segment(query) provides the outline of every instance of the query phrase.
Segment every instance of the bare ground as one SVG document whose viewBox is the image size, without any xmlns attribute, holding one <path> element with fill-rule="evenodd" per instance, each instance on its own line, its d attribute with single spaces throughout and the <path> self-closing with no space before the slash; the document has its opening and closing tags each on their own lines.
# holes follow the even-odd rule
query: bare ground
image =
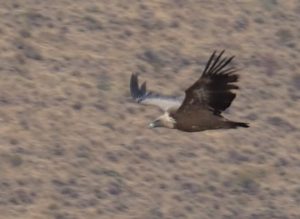
<svg viewBox="0 0 300 219">
<path fill-rule="evenodd" d="M 192 0 L 114 1 L 106 0 L 90 1 L 68 0 L 25 0 L 15 1 L 1 0 L 0 51 L 1 56 L 0 79 L 0 218 L 38 219 L 42 218 L 65 219 L 97 218 L 148 219 L 198 218 L 205 219 L 300 219 L 300 90 L 300 2 L 296 0 L 283 1 L 275 0 L 231 0 L 225 1 Z M 131 72 L 139 72 L 153 90 L 163 90 L 165 94 L 179 94 L 198 78 L 211 51 L 223 49 L 230 55 L 236 55 L 235 64 L 241 68 L 241 90 L 231 108 L 224 115 L 229 118 L 249 122 L 252 128 L 234 130 L 187 133 L 164 129 L 151 130 L 146 125 L 160 113 L 157 109 L 137 105 L 129 101 L 128 83 Z"/>
</svg>

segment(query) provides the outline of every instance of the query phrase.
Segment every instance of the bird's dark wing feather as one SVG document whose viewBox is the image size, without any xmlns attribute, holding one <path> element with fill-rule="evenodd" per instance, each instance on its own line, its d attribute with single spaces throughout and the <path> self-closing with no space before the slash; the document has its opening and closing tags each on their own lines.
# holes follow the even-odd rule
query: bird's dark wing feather
<svg viewBox="0 0 300 219">
<path fill-rule="evenodd" d="M 185 91 L 185 98 L 183 103 L 177 111 L 181 111 L 193 106 L 193 108 L 196 106 L 206 108 L 212 111 L 218 115 L 223 111 L 230 106 L 236 95 L 236 94 L 231 91 L 234 89 L 238 89 L 238 85 L 233 84 L 238 81 L 238 75 L 235 73 L 237 69 L 233 67 L 228 67 L 232 60 L 233 60 L 234 56 L 228 58 L 226 57 L 222 58 L 224 51 L 222 51 L 218 56 L 214 51 L 209 59 L 201 76 L 194 84 Z"/>
<path fill-rule="evenodd" d="M 182 103 L 184 98 L 185 97 L 178 97 L 166 96 L 162 95 L 149 91 L 147 91 L 146 82 L 143 82 L 141 86 L 139 86 L 138 77 L 136 74 L 132 74 L 130 81 L 130 89 L 132 98 L 137 102 L 143 104 L 148 105 L 152 105 L 157 106 L 162 109 L 162 110 L 167 111 L 173 108 L 178 109 Z"/>
</svg>

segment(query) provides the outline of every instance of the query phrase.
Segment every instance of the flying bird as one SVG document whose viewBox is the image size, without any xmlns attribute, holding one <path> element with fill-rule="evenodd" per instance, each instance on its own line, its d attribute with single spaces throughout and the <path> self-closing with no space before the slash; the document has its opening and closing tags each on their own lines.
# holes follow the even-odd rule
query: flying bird
<svg viewBox="0 0 300 219">
<path fill-rule="evenodd" d="M 226 129 L 242 127 L 246 128 L 250 126 L 247 123 L 231 121 L 223 117 L 221 113 L 230 106 L 236 95 L 233 90 L 240 88 L 235 84 L 238 80 L 237 69 L 229 65 L 235 56 L 223 58 L 224 50 L 217 55 L 215 50 L 210 57 L 199 79 L 187 89 L 183 95 L 178 97 L 165 96 L 151 91 L 147 91 L 146 82 L 139 85 L 137 74 L 132 74 L 130 81 L 130 89 L 132 98 L 138 103 L 148 105 L 152 105 L 160 107 L 165 113 L 149 124 L 150 128 L 162 127 L 181 130 L 187 132 L 193 132 L 216 129 Z"/>
</svg>

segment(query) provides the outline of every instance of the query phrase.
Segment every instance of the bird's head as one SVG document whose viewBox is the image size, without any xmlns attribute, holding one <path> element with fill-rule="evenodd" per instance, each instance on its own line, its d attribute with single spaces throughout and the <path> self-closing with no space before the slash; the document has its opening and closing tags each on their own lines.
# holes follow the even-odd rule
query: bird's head
<svg viewBox="0 0 300 219">
<path fill-rule="evenodd" d="M 167 113 L 165 113 L 165 114 L 159 117 L 155 120 L 149 124 L 149 128 L 163 127 L 168 128 L 174 128 L 175 126 L 176 121 Z"/>
</svg>

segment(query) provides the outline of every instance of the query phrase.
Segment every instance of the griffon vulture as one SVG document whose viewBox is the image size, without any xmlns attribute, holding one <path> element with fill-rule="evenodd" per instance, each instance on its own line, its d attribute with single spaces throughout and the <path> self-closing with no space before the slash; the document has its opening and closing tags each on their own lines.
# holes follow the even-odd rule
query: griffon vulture
<svg viewBox="0 0 300 219">
<path fill-rule="evenodd" d="M 188 132 L 194 132 L 215 129 L 227 129 L 241 127 L 249 127 L 247 123 L 231 121 L 225 118 L 220 114 L 229 107 L 236 96 L 232 91 L 239 88 L 235 84 L 238 80 L 237 69 L 229 66 L 234 57 L 222 57 L 224 50 L 218 56 L 214 51 L 208 61 L 200 78 L 191 86 L 185 90 L 185 94 L 181 97 L 173 97 L 160 95 L 155 92 L 147 91 L 146 82 L 139 86 L 137 74 L 132 74 L 130 82 L 130 89 L 132 98 L 137 102 L 142 104 L 159 106 L 165 113 L 149 124 L 150 128 L 161 127 L 176 129 Z"/>
</svg>

